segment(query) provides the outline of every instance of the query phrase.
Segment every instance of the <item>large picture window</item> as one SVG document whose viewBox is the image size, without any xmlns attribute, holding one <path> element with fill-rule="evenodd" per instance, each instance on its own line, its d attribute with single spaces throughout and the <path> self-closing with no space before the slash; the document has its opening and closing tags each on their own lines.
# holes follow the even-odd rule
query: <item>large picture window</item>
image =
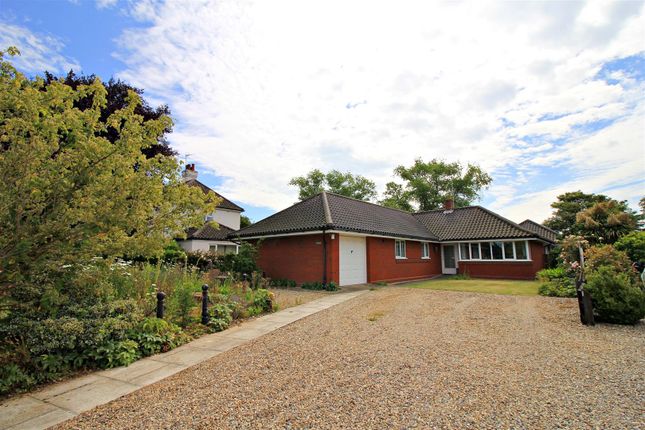
<svg viewBox="0 0 645 430">
<path fill-rule="evenodd" d="M 528 245 L 527 241 L 494 241 L 490 242 L 472 242 L 459 244 L 459 256 L 460 260 L 475 260 L 479 261 L 484 260 L 529 260 L 528 249 Z"/>
<path fill-rule="evenodd" d="M 395 257 L 401 259 L 406 258 L 406 242 L 403 240 L 395 240 Z"/>
</svg>

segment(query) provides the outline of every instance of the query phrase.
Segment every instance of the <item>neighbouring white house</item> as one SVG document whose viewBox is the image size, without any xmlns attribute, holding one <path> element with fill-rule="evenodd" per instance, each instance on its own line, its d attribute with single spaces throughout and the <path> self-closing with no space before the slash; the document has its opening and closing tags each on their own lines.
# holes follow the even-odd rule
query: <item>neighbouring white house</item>
<svg viewBox="0 0 645 430">
<path fill-rule="evenodd" d="M 183 174 L 184 181 L 189 185 L 199 187 L 204 193 L 213 192 L 221 199 L 221 203 L 217 207 L 216 211 L 206 217 L 204 225 L 199 228 L 192 228 L 188 230 L 186 239 L 176 241 L 186 251 L 214 252 L 218 254 L 237 253 L 239 245 L 231 241 L 227 240 L 227 236 L 231 233 L 240 229 L 240 217 L 244 209 L 234 203 L 208 187 L 204 184 L 197 180 L 198 173 L 195 169 L 195 164 L 187 164 Z M 218 229 L 211 224 L 212 220 L 218 224 Z"/>
</svg>

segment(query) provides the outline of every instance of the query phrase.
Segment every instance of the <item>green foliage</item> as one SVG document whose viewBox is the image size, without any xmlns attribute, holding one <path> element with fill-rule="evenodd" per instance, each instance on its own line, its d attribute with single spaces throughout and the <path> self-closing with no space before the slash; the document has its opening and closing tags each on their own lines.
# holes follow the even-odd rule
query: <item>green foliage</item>
<svg viewBox="0 0 645 430">
<path fill-rule="evenodd" d="M 108 96 L 105 85 L 98 79 L 73 87 L 59 81 L 44 82 L 41 78 L 28 79 L 8 62 L 1 59 L 0 78 L 0 184 L 0 286 L 4 308 L 17 313 L 46 308 L 49 314 L 80 296 L 90 300 L 106 300 L 108 282 L 96 284 L 74 281 L 80 270 L 66 270 L 70 264 L 76 267 L 93 264 L 98 255 L 108 264 L 125 255 L 159 256 L 170 239 L 182 236 L 188 227 L 199 224 L 217 206 L 217 197 L 185 184 L 181 179 L 179 162 L 173 157 L 162 156 L 147 158 L 142 151 L 156 144 L 173 122 L 165 115 L 146 120 L 138 112 L 142 102 L 136 92 L 128 91 L 120 108 L 104 116 Z M 84 100 L 88 101 L 82 110 L 75 106 Z"/>
<path fill-rule="evenodd" d="M 182 327 L 186 327 L 193 321 L 192 314 L 192 310 L 197 306 L 197 302 L 195 298 L 196 294 L 200 294 L 201 288 L 201 284 L 199 278 L 195 277 L 186 277 L 175 285 L 171 294 L 168 295 L 167 303 L 168 317 L 174 322 L 178 324 Z"/>
<path fill-rule="evenodd" d="M 622 236 L 634 230 L 637 225 L 638 218 L 634 212 L 626 206 L 626 202 L 620 202 L 612 200 L 601 202 L 597 202 L 592 206 L 580 212 L 576 216 L 576 223 L 582 225 L 581 233 L 592 243 L 614 243 Z"/>
<path fill-rule="evenodd" d="M 162 319 L 154 318 L 144 318 L 135 329 L 131 331 L 129 337 L 138 343 L 139 353 L 143 356 L 147 356 L 168 351 L 190 340 L 189 336 L 182 332 L 181 328 Z"/>
<path fill-rule="evenodd" d="M 88 356 L 102 368 L 109 368 L 122 366 L 126 366 L 139 359 L 140 357 L 138 344 L 132 340 L 124 340 L 120 341 L 111 341 L 90 350 Z"/>
<path fill-rule="evenodd" d="M 616 250 L 612 245 L 605 245 L 601 246 L 593 246 L 585 251 L 585 259 L 586 269 L 589 271 L 593 271 L 602 266 L 609 266 L 619 272 L 632 273 L 632 264 L 629 258 L 625 252 Z"/>
<path fill-rule="evenodd" d="M 27 373 L 15 363 L 0 365 L 0 396 L 11 392 L 29 388 L 35 384 L 36 382 L 35 378 Z"/>
<path fill-rule="evenodd" d="M 232 308 L 227 304 L 219 303 L 212 306 L 209 311 L 210 316 L 209 325 L 212 329 L 216 331 L 220 331 L 224 330 L 228 328 L 233 319 L 232 316 Z"/>
<path fill-rule="evenodd" d="M 576 297 L 575 281 L 573 276 L 573 272 L 568 271 L 561 267 L 550 269 L 543 269 L 537 273 L 537 278 L 540 283 L 538 293 L 543 296 L 564 297 Z"/>
<path fill-rule="evenodd" d="M 414 210 L 410 202 L 410 198 L 409 194 L 403 186 L 394 182 L 390 182 L 386 184 L 386 189 L 384 193 L 384 198 L 378 202 L 383 206 L 406 211 L 411 212 Z"/>
<path fill-rule="evenodd" d="M 176 263 L 185 264 L 187 257 L 186 253 L 179 245 L 176 241 L 172 240 L 164 249 L 162 257 L 162 261 L 167 264 L 174 264 Z"/>
<path fill-rule="evenodd" d="M 294 288 L 298 285 L 297 284 L 294 280 L 286 279 L 271 279 L 269 283 L 270 286 L 275 288 L 276 287 Z"/>
<path fill-rule="evenodd" d="M 333 281 L 326 284 L 324 284 L 321 282 L 309 282 L 303 283 L 301 284 L 301 288 L 305 289 L 314 290 L 337 291 L 339 288 Z"/>
<path fill-rule="evenodd" d="M 645 294 L 629 274 L 616 271 L 612 266 L 601 266 L 589 275 L 585 288 L 591 295 L 595 313 L 599 321 L 622 324 L 635 324 L 645 316 Z"/>
<path fill-rule="evenodd" d="M 357 199 L 369 201 L 376 197 L 376 186 L 374 182 L 360 175 L 355 175 L 349 172 L 343 173 L 334 169 L 325 174 L 318 169 L 314 169 L 305 176 L 295 177 L 290 180 L 289 185 L 298 187 L 299 191 L 299 199 L 304 200 L 321 192 L 326 191 Z"/>
<path fill-rule="evenodd" d="M 253 224 L 253 223 L 249 217 L 245 215 L 240 215 L 240 228 L 244 228 L 249 226 Z"/>
<path fill-rule="evenodd" d="M 631 261 L 637 263 L 645 263 L 645 231 L 634 231 L 622 237 L 614 243 L 615 249 L 626 252 Z"/>
<path fill-rule="evenodd" d="M 244 241 L 240 246 L 237 254 L 226 254 L 218 257 L 215 264 L 218 269 L 223 272 L 230 272 L 240 274 L 246 274 L 250 275 L 254 272 L 258 271 L 257 258 L 258 249 L 254 245 Z"/>
<path fill-rule="evenodd" d="M 265 289 L 257 289 L 254 293 L 253 301 L 253 305 L 259 308 L 263 312 L 271 312 L 273 308 L 273 301 L 274 297 L 272 293 Z"/>
<path fill-rule="evenodd" d="M 479 192 L 490 185 L 492 178 L 477 165 L 469 164 L 465 168 L 458 162 L 450 163 L 435 159 L 425 162 L 419 157 L 412 166 L 408 167 L 400 165 L 393 172 L 404 181 L 403 186 L 398 186 L 394 183 L 388 185 L 383 202 L 391 206 L 408 210 L 412 203 L 416 204 L 421 211 L 441 208 L 446 198 L 453 198 L 456 206 L 468 206 L 475 200 L 479 198 Z"/>
<path fill-rule="evenodd" d="M 597 194 L 587 194 L 580 191 L 563 193 L 557 197 L 557 201 L 550 205 L 554 210 L 552 217 L 544 221 L 544 225 L 556 231 L 562 236 L 583 236 L 592 243 L 612 243 L 621 235 L 626 233 L 635 227 L 639 217 L 629 208 L 626 201 L 616 201 L 605 195 Z"/>
</svg>

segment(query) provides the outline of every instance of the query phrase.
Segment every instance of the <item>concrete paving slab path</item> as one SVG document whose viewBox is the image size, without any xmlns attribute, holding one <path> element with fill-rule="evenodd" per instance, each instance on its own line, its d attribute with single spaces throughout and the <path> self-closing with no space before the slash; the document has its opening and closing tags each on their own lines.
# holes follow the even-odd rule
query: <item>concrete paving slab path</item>
<svg viewBox="0 0 645 430">
<path fill-rule="evenodd" d="M 189 367 L 202 362 L 293 322 L 368 292 L 367 289 L 331 295 L 246 322 L 223 332 L 207 335 L 171 351 L 142 359 L 128 366 L 96 372 L 46 387 L 41 390 L 15 398 L 0 404 L 0 430 L 32 429 L 37 430 L 44 429 L 69 419 L 83 412 L 159 381 Z"/>
</svg>

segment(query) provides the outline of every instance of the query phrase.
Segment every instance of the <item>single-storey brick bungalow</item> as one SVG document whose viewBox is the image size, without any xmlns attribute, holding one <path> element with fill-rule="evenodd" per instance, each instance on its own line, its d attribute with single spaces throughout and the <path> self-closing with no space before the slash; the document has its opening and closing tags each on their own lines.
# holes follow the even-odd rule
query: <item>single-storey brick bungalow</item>
<svg viewBox="0 0 645 430">
<path fill-rule="evenodd" d="M 444 209 L 414 213 L 393 209 L 327 192 L 322 192 L 239 231 L 228 237 L 260 243 L 258 265 L 268 276 L 275 279 L 291 279 L 297 282 L 334 282 L 342 286 L 383 281 L 401 281 L 427 278 L 442 274 L 467 274 L 473 277 L 521 279 L 533 279 L 537 271 L 544 267 L 546 250 L 555 242 L 555 232 L 527 219 L 522 226 L 479 206 L 454 208 L 450 200 Z"/>
</svg>

